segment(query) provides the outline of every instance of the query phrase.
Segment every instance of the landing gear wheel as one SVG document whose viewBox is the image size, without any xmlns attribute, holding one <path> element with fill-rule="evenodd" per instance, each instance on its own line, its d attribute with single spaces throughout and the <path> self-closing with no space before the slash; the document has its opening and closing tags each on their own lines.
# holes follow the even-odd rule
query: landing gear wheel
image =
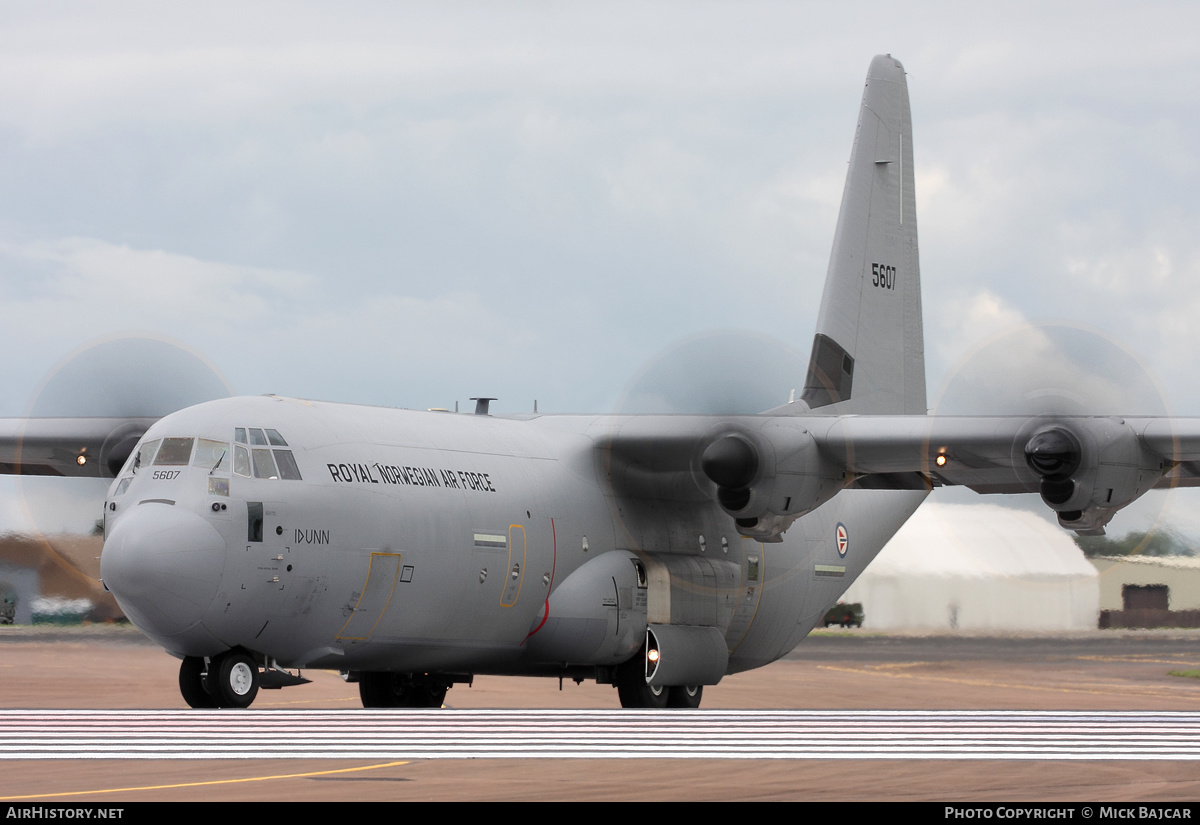
<svg viewBox="0 0 1200 825">
<path fill-rule="evenodd" d="M 444 701 L 448 688 L 439 682 L 416 679 L 410 674 L 404 673 L 376 672 L 363 672 L 359 678 L 359 691 L 364 708 L 440 708 Z"/>
<path fill-rule="evenodd" d="M 408 697 L 409 703 L 406 707 L 421 708 L 442 708 L 448 688 L 432 684 L 427 685 L 413 684 L 408 690 Z"/>
<path fill-rule="evenodd" d="M 400 674 L 388 672 L 362 672 L 359 678 L 359 690 L 363 708 L 394 708 L 407 706 L 407 690 Z"/>
<path fill-rule="evenodd" d="M 668 689 L 667 706 L 671 708 L 695 709 L 700 706 L 702 696 L 703 686 L 673 686 Z"/>
<path fill-rule="evenodd" d="M 196 657 L 185 657 L 181 663 L 179 675 L 179 685 L 182 696 L 189 706 L 196 709 L 213 709 L 218 707 L 217 700 L 208 691 L 205 685 L 206 680 L 203 675 L 205 668 L 204 658 Z"/>
<path fill-rule="evenodd" d="M 215 690 L 215 699 L 221 708 L 246 708 L 250 706 L 257 694 L 259 687 L 259 674 L 256 662 L 246 653 L 234 650 L 226 653 L 211 662 L 210 669 L 215 668 L 216 675 Z"/>
<path fill-rule="evenodd" d="M 645 680 L 644 669 L 644 653 L 639 653 L 618 667 L 616 683 L 621 704 L 624 709 L 663 709 L 667 706 L 669 691 L 666 687 L 648 685 Z"/>
</svg>

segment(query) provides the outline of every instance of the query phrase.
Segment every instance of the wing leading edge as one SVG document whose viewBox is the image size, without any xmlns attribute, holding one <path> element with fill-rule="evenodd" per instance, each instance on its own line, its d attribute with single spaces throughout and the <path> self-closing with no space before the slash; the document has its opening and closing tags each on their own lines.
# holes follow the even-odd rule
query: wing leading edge
<svg viewBox="0 0 1200 825">
<path fill-rule="evenodd" d="M 104 478 L 115 477 L 128 458 L 140 438 L 157 418 L 86 418 L 69 418 L 0 419 L 0 474 Z"/>
</svg>

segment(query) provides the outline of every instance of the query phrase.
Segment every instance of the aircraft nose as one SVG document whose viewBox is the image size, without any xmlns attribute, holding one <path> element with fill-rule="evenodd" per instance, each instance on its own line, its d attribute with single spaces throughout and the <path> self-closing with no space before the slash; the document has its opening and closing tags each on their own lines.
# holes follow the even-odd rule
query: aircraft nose
<svg viewBox="0 0 1200 825">
<path fill-rule="evenodd" d="M 169 636 L 183 632 L 198 622 L 216 594 L 224 567 L 226 543 L 214 527 L 202 518 L 179 507 L 164 503 L 148 502 L 137 506 L 114 526 L 104 545 L 101 557 L 101 576 L 130 621 L 151 635 Z"/>
</svg>

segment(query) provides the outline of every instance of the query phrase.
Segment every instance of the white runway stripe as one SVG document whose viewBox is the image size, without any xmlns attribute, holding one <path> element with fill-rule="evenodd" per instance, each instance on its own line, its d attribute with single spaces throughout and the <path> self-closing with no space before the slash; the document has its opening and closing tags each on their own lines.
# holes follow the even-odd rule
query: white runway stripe
<svg viewBox="0 0 1200 825">
<path fill-rule="evenodd" d="M 464 711 L 460 710 L 348 711 L 0 711 L 0 759 L 101 758 L 113 759 L 312 758 L 382 759 L 555 757 L 560 758 L 1017 759 L 1200 759 L 1200 714 L 1193 713 L 784 711 Z"/>
</svg>

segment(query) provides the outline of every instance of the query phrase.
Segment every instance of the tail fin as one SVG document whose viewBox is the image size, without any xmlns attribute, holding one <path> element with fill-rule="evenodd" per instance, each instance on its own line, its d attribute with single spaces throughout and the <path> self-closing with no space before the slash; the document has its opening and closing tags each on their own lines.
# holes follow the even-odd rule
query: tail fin
<svg viewBox="0 0 1200 825">
<path fill-rule="evenodd" d="M 811 408 L 832 414 L 857 413 L 925 414 L 927 408 L 909 97 L 902 63 L 888 56 L 876 56 L 869 68 L 853 147 L 802 400 Z"/>
</svg>

